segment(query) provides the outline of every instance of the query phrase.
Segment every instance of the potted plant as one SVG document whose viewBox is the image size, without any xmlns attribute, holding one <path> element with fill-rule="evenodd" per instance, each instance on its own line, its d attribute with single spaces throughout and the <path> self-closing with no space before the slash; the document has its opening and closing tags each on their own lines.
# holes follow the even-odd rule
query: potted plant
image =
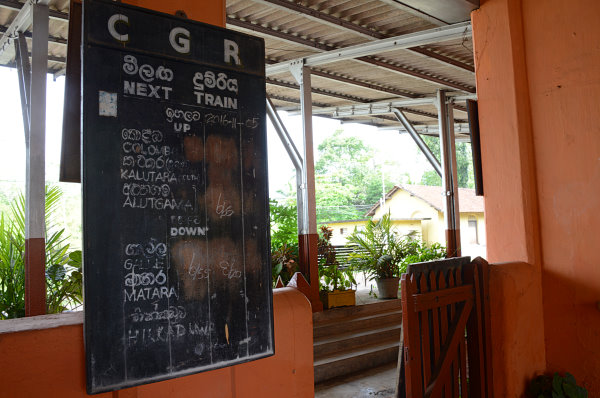
<svg viewBox="0 0 600 398">
<path fill-rule="evenodd" d="M 322 226 L 320 236 L 318 242 L 320 296 L 325 308 L 331 308 L 343 306 L 351 306 L 355 305 L 355 291 L 351 286 L 357 284 L 350 269 L 342 269 L 337 261 L 335 248 L 331 243 L 332 230 L 326 226 Z"/>
<path fill-rule="evenodd" d="M 573 375 L 567 372 L 564 377 L 555 372 L 553 376 L 547 375 L 540 375 L 531 380 L 527 392 L 527 397 L 536 398 L 588 398 L 588 393 L 586 389 L 578 385 Z"/>
<path fill-rule="evenodd" d="M 406 247 L 406 241 L 401 238 L 393 228 L 389 213 L 377 221 L 369 220 L 365 226 L 364 230 L 355 230 L 347 239 L 348 244 L 357 246 L 357 250 L 350 254 L 351 262 L 355 268 L 366 273 L 369 279 L 375 279 L 378 289 L 378 298 L 397 298 L 400 272 L 399 266 L 403 258 L 407 256 Z"/>
</svg>

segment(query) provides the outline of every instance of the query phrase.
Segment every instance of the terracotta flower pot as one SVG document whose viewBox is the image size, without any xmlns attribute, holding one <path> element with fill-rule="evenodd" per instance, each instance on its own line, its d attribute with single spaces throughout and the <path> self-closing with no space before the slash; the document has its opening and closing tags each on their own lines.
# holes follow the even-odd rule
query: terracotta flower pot
<svg viewBox="0 0 600 398">
<path fill-rule="evenodd" d="M 377 286 L 378 290 L 378 298 L 383 299 L 398 299 L 398 294 L 399 282 L 400 278 L 396 277 L 394 278 L 376 279 Z"/>
</svg>

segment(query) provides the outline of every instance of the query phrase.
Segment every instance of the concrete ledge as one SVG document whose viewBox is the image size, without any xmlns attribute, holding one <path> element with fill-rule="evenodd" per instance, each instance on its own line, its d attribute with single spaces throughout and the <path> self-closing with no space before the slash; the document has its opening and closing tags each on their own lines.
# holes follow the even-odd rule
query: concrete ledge
<svg viewBox="0 0 600 398">
<path fill-rule="evenodd" d="M 75 325 L 83 323 L 83 311 L 78 311 L 74 312 L 69 312 L 57 314 L 44 315 L 29 317 L 5 320 L 0 321 L 0 334 L 13 333 L 35 330 L 41 330 L 55 328 L 63 326 Z"/>
<path fill-rule="evenodd" d="M 274 291 L 275 356 L 230 367 L 113 392 L 94 395 L 100 398 L 161 398 L 169 396 L 181 398 L 204 396 L 213 398 L 246 397 L 279 397 L 308 398 L 314 396 L 314 384 L 312 326 L 312 310 L 309 302 L 303 294 L 292 288 L 281 288 Z M 1 397 L 50 397 L 71 398 L 88 397 L 85 388 L 85 366 L 82 322 L 83 312 L 41 316 L 4 321 L 0 321 L 0 373 Z"/>
</svg>

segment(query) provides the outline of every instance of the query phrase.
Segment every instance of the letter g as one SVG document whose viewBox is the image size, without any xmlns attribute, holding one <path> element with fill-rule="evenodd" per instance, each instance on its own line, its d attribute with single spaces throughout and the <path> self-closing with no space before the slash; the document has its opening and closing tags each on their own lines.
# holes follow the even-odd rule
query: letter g
<svg viewBox="0 0 600 398">
<path fill-rule="evenodd" d="M 177 27 L 172 29 L 169 36 L 169 40 L 172 47 L 178 52 L 184 54 L 188 54 L 190 51 L 190 32 L 186 29 L 181 27 Z"/>
</svg>

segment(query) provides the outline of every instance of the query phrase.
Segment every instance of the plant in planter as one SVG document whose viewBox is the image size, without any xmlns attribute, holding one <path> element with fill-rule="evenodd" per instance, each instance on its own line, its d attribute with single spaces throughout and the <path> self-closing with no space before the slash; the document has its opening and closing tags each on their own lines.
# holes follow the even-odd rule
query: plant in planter
<svg viewBox="0 0 600 398">
<path fill-rule="evenodd" d="M 357 285 L 350 269 L 341 269 L 339 263 L 336 258 L 336 251 L 330 241 L 332 232 L 327 226 L 322 226 L 318 244 L 320 287 L 320 294 L 321 300 L 326 308 L 330 308 L 351 305 L 355 305 L 355 290 L 352 289 L 352 285 Z"/>
<path fill-rule="evenodd" d="M 273 287 L 275 287 L 279 279 L 284 286 L 290 281 L 295 272 L 299 270 L 298 263 L 298 247 L 297 224 L 297 210 L 295 205 L 291 205 L 281 204 L 271 199 L 270 204 L 271 253 Z"/>
<path fill-rule="evenodd" d="M 552 377 L 549 375 L 542 375 L 538 376 L 531 381 L 528 388 L 527 396 L 533 398 L 588 398 L 588 393 L 586 389 L 577 385 L 575 377 L 567 372 L 563 378 L 556 372 Z"/>
<path fill-rule="evenodd" d="M 348 244 L 355 245 L 360 249 L 350 254 L 351 262 L 356 269 L 366 273 L 369 279 L 375 279 L 377 284 L 380 298 L 397 298 L 400 272 L 399 266 L 408 253 L 408 240 L 398 235 L 392 225 L 390 215 L 386 214 L 378 221 L 369 220 L 365 226 L 364 230 L 355 230 L 347 239 Z"/>
<path fill-rule="evenodd" d="M 284 287 L 288 283 L 294 274 L 299 270 L 298 263 L 298 247 L 297 243 L 293 244 L 283 244 L 276 248 L 272 248 L 271 258 L 272 264 L 272 272 L 273 286 L 276 287 L 279 277 Z"/>
<path fill-rule="evenodd" d="M 356 245 L 360 249 L 351 254 L 351 261 L 356 268 L 366 273 L 370 279 L 376 279 L 380 298 L 397 298 L 400 273 L 406 272 L 408 264 L 419 262 L 428 261 L 445 257 L 445 248 L 438 243 L 434 243 L 430 245 L 411 234 L 401 236 L 394 230 L 389 213 L 377 221 L 369 220 L 362 231 L 355 230 L 348 238 L 349 244 Z"/>
</svg>

